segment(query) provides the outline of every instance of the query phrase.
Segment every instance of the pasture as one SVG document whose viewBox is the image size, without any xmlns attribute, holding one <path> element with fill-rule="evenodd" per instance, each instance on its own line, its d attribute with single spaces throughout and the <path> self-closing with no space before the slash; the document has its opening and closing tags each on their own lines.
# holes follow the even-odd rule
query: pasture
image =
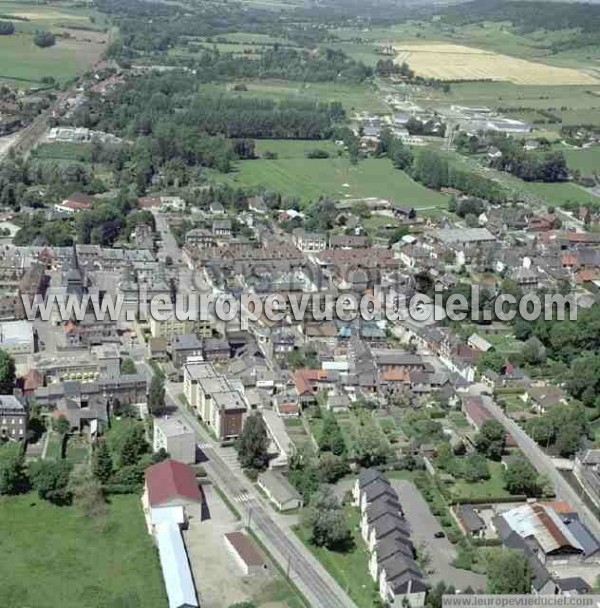
<svg viewBox="0 0 600 608">
<path fill-rule="evenodd" d="M 431 208 L 446 208 L 448 197 L 426 188 L 415 182 L 405 173 L 394 168 L 388 159 L 363 159 L 355 166 L 351 164 L 348 158 L 310 159 L 301 156 L 294 158 L 279 158 L 275 160 L 258 159 L 239 162 L 235 172 L 227 175 L 211 173 L 215 182 L 227 182 L 233 185 L 250 188 L 268 187 L 291 197 L 297 197 L 304 204 L 323 195 L 338 199 L 376 197 L 383 198 L 422 209 Z M 319 142 L 311 142 L 310 147 L 319 147 Z M 268 148 L 269 142 L 265 142 L 260 145 Z"/>
<path fill-rule="evenodd" d="M 393 46 L 397 54 L 395 60 L 398 64 L 405 62 L 419 75 L 440 80 L 478 80 L 505 81 L 525 85 L 589 85 L 600 84 L 598 80 L 584 72 L 575 69 L 551 66 L 480 49 L 455 44 L 435 43 L 410 43 Z"/>
<path fill-rule="evenodd" d="M 0 36 L 0 81 L 5 81 L 25 87 L 39 85 L 44 77 L 51 77 L 60 83 L 65 83 L 89 68 L 103 53 L 109 40 L 109 32 L 102 16 L 88 9 L 78 8 L 65 3 L 48 5 L 0 0 L 0 12 L 5 20 L 11 21 L 15 28 L 15 34 L 8 36 Z M 36 30 L 51 31 L 56 37 L 56 44 L 48 48 L 38 48 L 33 42 L 33 37 Z"/>
</svg>

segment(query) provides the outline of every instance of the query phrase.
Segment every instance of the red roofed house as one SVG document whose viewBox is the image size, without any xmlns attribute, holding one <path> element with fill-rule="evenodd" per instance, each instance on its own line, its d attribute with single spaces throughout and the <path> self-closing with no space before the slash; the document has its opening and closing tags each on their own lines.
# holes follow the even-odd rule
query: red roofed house
<svg viewBox="0 0 600 608">
<path fill-rule="evenodd" d="M 72 215 L 83 210 L 88 210 L 92 208 L 93 198 L 86 194 L 76 192 L 60 203 L 56 203 L 54 207 L 56 211 Z"/>
<path fill-rule="evenodd" d="M 321 370 L 315 369 L 298 369 L 294 375 L 294 382 L 296 394 L 300 405 L 312 403 L 315 399 L 316 395 L 316 386 L 319 380 L 323 380 L 327 374 Z"/>
<path fill-rule="evenodd" d="M 148 520 L 152 517 L 152 512 L 156 509 L 176 507 L 182 507 L 188 519 L 195 516 L 201 520 L 202 508 L 205 503 L 204 493 L 199 486 L 193 469 L 189 466 L 176 460 L 168 459 L 147 468 L 145 472 L 145 482 L 142 500 L 145 515 Z"/>
<path fill-rule="evenodd" d="M 477 430 L 479 430 L 485 421 L 495 419 L 485 407 L 484 408 L 482 397 L 468 397 L 463 403 L 462 410 L 469 423 Z M 516 442 L 510 433 L 506 433 L 505 440 L 506 447 L 515 447 L 517 446 Z"/>
<path fill-rule="evenodd" d="M 488 419 L 492 419 L 491 415 L 484 406 L 480 397 L 470 397 L 464 401 L 462 409 L 469 423 L 477 430 L 479 430 L 483 423 Z"/>
</svg>

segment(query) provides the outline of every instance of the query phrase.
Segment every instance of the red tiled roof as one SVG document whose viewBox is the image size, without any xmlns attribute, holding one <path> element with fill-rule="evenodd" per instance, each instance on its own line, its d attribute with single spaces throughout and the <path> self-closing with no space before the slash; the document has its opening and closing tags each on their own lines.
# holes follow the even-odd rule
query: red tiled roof
<svg viewBox="0 0 600 608">
<path fill-rule="evenodd" d="M 36 369 L 30 369 L 24 378 L 23 390 L 28 391 L 34 390 L 43 385 L 43 375 Z"/>
<path fill-rule="evenodd" d="M 247 566 L 263 566 L 265 561 L 252 540 L 244 533 L 238 531 L 224 534 L 226 538 L 237 553 Z"/>
<path fill-rule="evenodd" d="M 296 370 L 294 377 L 294 381 L 296 389 L 299 394 L 303 394 L 307 392 L 313 393 L 314 389 L 313 384 L 320 380 L 327 378 L 327 372 L 319 369 L 310 369 L 304 368 Z"/>
<path fill-rule="evenodd" d="M 158 506 L 168 501 L 173 498 L 185 498 L 200 503 L 204 503 L 204 497 L 203 493 L 199 487 L 192 469 L 186 464 L 170 459 L 151 466 L 145 472 L 146 483 L 150 506 Z"/>
<path fill-rule="evenodd" d="M 482 398 L 472 397 L 467 399 L 463 406 L 463 409 L 478 430 L 487 420 L 494 419 L 487 409 L 483 406 L 480 400 Z M 505 436 L 506 447 L 517 447 L 517 443 L 511 434 L 507 432 Z"/>
<path fill-rule="evenodd" d="M 280 413 L 286 415 L 290 415 L 299 413 L 299 407 L 297 403 L 289 402 L 287 403 L 282 403 L 278 404 L 277 408 Z"/>
<path fill-rule="evenodd" d="M 573 513 L 574 509 L 569 502 L 565 501 L 552 501 L 548 502 L 539 503 L 546 507 L 550 508 L 559 514 Z"/>
<path fill-rule="evenodd" d="M 575 266 L 578 262 L 578 258 L 576 254 L 571 254 L 567 253 L 562 256 L 562 265 L 565 266 Z"/>
<path fill-rule="evenodd" d="M 465 412 L 476 426 L 479 428 L 485 421 L 492 418 L 491 414 L 481 404 L 477 398 L 469 398 L 464 405 Z"/>
<path fill-rule="evenodd" d="M 93 202 L 93 198 L 89 195 L 84 193 L 78 192 L 74 192 L 68 197 L 67 197 L 65 202 L 73 203 L 91 207 Z"/>
<path fill-rule="evenodd" d="M 406 369 L 392 369 L 381 372 L 381 377 L 382 381 L 393 382 L 409 382 L 410 378 L 410 372 Z"/>
<path fill-rule="evenodd" d="M 591 282 L 600 279 L 600 274 L 597 270 L 591 269 L 584 269 L 576 272 L 576 280 L 578 283 Z"/>
</svg>

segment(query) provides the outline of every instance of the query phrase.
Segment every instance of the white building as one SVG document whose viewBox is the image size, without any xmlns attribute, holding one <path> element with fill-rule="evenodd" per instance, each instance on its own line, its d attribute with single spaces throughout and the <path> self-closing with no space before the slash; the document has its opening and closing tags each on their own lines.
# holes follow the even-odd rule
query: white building
<svg viewBox="0 0 600 608">
<path fill-rule="evenodd" d="M 156 452 L 163 449 L 174 459 L 187 464 L 195 464 L 196 454 L 195 436 L 193 430 L 185 423 L 181 420 L 176 418 L 163 418 L 154 420 L 153 431 L 153 451 Z"/>
</svg>

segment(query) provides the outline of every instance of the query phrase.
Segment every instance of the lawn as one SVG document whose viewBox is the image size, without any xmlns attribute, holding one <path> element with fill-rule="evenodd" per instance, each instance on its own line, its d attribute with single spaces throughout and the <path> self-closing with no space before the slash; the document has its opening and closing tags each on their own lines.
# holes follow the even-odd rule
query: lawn
<svg viewBox="0 0 600 608">
<path fill-rule="evenodd" d="M 490 473 L 490 479 L 474 483 L 470 483 L 461 479 L 457 479 L 451 490 L 454 496 L 466 499 L 507 497 L 511 495 L 504 489 L 504 485 L 502 473 L 502 464 L 498 462 L 488 461 L 488 466 Z"/>
<path fill-rule="evenodd" d="M 11 556 L 0 563 L 0 605 L 42 608 L 98 608 L 143 606 L 147 608 L 164 608 L 167 604 L 156 551 L 145 527 L 139 497 L 135 495 L 112 496 L 105 522 L 88 520 L 74 507 L 57 507 L 40 500 L 34 493 L 19 497 L 0 498 L 0 548 L 5 556 Z"/>
<path fill-rule="evenodd" d="M 374 589 L 375 585 L 369 574 L 368 567 L 369 554 L 366 546 L 360 534 L 359 523 L 359 514 L 357 509 L 352 507 L 346 507 L 346 519 L 351 529 L 354 540 L 354 547 L 346 553 L 332 551 L 322 547 L 315 547 L 309 541 L 309 531 L 302 527 L 297 527 L 296 532 L 299 537 L 355 603 L 362 608 L 369 608 L 374 607 Z"/>
<path fill-rule="evenodd" d="M 413 206 L 418 209 L 446 207 L 448 198 L 440 193 L 430 190 L 413 181 L 407 174 L 394 168 L 388 159 L 366 159 L 353 166 L 347 158 L 312 159 L 300 158 L 281 158 L 276 160 L 246 160 L 238 163 L 236 172 L 226 175 L 211 173 L 215 181 L 226 182 L 239 186 L 248 188 L 266 186 L 289 196 L 297 197 L 305 203 L 323 196 L 328 196 L 339 199 L 353 198 L 378 197 Z"/>
</svg>

